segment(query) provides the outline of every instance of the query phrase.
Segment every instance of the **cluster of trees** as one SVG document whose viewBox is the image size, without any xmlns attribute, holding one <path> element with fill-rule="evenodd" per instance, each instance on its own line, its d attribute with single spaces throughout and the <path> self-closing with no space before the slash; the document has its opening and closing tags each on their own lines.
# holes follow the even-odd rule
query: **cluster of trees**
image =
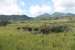
<svg viewBox="0 0 75 50">
<path fill-rule="evenodd" d="M 31 19 L 31 18 L 25 15 L 0 15 L 0 26 L 6 26 L 6 25 L 11 23 L 11 21 L 19 21 Z"/>
<path fill-rule="evenodd" d="M 11 22 L 7 20 L 8 21 L 1 20 L 0 22 L 0 26 L 6 26 L 11 23 Z"/>
<path fill-rule="evenodd" d="M 12 21 L 16 20 L 14 21 L 21 20 L 26 20 L 31 19 L 31 18 L 25 15 L 0 15 L 0 20 L 7 20 L 5 21 L 10 20 L 14 20 Z"/>
<path fill-rule="evenodd" d="M 67 26 L 65 25 L 42 25 L 42 26 L 34 28 L 32 27 L 26 27 L 28 26 L 24 27 L 17 27 L 17 30 L 20 30 L 21 29 L 25 31 L 36 33 L 41 33 L 46 34 L 54 32 L 55 33 L 63 32 L 67 32 L 71 29 Z"/>
</svg>

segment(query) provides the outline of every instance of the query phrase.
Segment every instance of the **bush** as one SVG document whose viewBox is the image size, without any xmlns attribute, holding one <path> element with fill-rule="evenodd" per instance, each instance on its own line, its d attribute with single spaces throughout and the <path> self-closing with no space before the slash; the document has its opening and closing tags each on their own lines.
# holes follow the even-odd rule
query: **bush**
<svg viewBox="0 0 75 50">
<path fill-rule="evenodd" d="M 54 32 L 64 32 L 69 30 L 70 29 L 66 26 L 62 25 L 58 25 L 56 26 L 52 26 L 51 30 L 49 31 Z"/>
<path fill-rule="evenodd" d="M 46 34 L 52 32 L 58 33 L 61 32 L 67 32 L 71 29 L 67 26 L 65 25 L 61 25 L 55 24 L 57 25 L 54 24 L 52 25 L 44 25 L 40 27 L 40 32 L 44 34 Z"/>
<path fill-rule="evenodd" d="M 17 26 L 17 30 L 20 30 L 22 28 L 18 27 Z"/>
<path fill-rule="evenodd" d="M 32 30 L 32 28 L 30 27 L 23 27 L 21 28 L 25 31 L 27 31 L 31 32 Z"/>
<path fill-rule="evenodd" d="M 46 34 L 54 32 L 55 33 L 63 32 L 67 32 L 71 29 L 66 25 L 62 25 L 58 24 L 60 25 L 56 24 L 48 24 L 50 25 L 43 24 L 42 26 L 33 28 L 33 27 L 18 27 L 17 30 L 20 30 L 22 28 L 22 30 L 35 33 L 41 33 Z"/>
<path fill-rule="evenodd" d="M 8 21 L 0 21 L 0 26 L 6 26 L 11 22 Z"/>
</svg>

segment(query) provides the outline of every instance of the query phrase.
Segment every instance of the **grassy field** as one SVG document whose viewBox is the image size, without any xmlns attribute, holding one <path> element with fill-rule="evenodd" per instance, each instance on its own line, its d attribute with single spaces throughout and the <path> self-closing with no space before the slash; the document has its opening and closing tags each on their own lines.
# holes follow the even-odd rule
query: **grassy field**
<svg viewBox="0 0 75 50">
<path fill-rule="evenodd" d="M 0 27 L 0 50 L 75 50 L 75 30 L 74 32 L 75 27 L 75 23 L 74 22 L 72 23 L 73 22 L 68 22 L 61 20 L 62 21 L 56 20 L 51 20 L 53 21 L 46 20 L 48 21 L 30 21 L 32 22 L 27 21 L 23 23 L 19 22 L 17 22 L 10 24 L 9 25 Z M 43 34 L 33 34 L 30 32 L 26 32 L 22 30 L 18 30 L 15 28 L 19 27 L 26 26 L 38 27 L 38 26 L 43 24 L 43 23 L 47 24 L 48 22 L 49 24 L 52 23 L 50 24 L 55 23 L 62 24 L 60 23 L 65 24 L 66 24 L 72 27 L 73 31 L 69 32 L 65 32 L 55 33 L 51 33 L 47 35 Z"/>
</svg>

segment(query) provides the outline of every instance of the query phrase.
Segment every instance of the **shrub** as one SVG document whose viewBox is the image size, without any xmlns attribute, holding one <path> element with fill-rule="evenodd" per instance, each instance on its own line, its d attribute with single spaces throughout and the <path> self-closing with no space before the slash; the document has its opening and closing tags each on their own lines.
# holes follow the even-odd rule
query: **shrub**
<svg viewBox="0 0 75 50">
<path fill-rule="evenodd" d="M 58 25 L 56 26 L 52 26 L 51 30 L 49 31 L 54 32 L 64 32 L 69 30 L 67 26 L 62 25 Z"/>
<path fill-rule="evenodd" d="M 34 31 L 39 31 L 39 28 L 34 28 Z"/>
<path fill-rule="evenodd" d="M 19 30 L 22 28 L 22 30 L 35 33 L 41 33 L 46 34 L 54 32 L 55 33 L 63 32 L 67 32 L 71 29 L 66 25 L 62 25 L 58 24 L 60 25 L 56 24 L 50 24 L 48 25 L 44 24 L 46 25 L 43 24 L 42 26 L 33 28 L 33 27 L 17 27 L 18 31 Z"/>
<path fill-rule="evenodd" d="M 22 28 L 18 27 L 17 26 L 17 30 L 20 30 Z"/>
<path fill-rule="evenodd" d="M 68 26 L 64 25 L 52 24 L 54 25 L 44 25 L 40 27 L 40 32 L 44 34 L 47 34 L 51 32 L 59 33 L 60 32 L 68 32 L 70 29 Z"/>
<path fill-rule="evenodd" d="M 7 21 L 0 21 L 0 26 L 5 26 L 9 24 L 11 22 Z"/>
<path fill-rule="evenodd" d="M 31 32 L 32 30 L 32 28 L 30 27 L 23 27 L 21 28 L 25 31 L 27 31 Z"/>
</svg>

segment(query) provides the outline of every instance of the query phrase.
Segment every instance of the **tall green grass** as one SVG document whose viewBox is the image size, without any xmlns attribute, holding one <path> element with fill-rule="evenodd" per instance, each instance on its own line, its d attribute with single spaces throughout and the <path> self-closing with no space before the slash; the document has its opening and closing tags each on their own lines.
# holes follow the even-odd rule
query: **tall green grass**
<svg viewBox="0 0 75 50">
<path fill-rule="evenodd" d="M 48 24 L 46 23 L 52 23 L 52 21 L 44 22 L 40 22 L 42 21 L 38 22 L 32 22 L 28 23 L 28 22 L 23 23 L 19 23 L 18 21 L 18 23 L 14 23 L 9 25 L 5 27 L 0 27 L 0 50 L 75 50 L 74 46 L 75 48 L 75 31 L 71 32 L 67 32 L 53 33 L 47 35 L 43 34 L 32 34 L 31 32 L 27 32 L 20 30 L 15 29 L 18 27 L 27 26 L 38 27 L 38 26 L 43 24 L 44 23 Z M 75 29 L 75 23 L 62 23 L 64 24 L 68 24 L 66 25 L 72 26 L 73 30 Z M 59 24 L 62 22 L 57 22 Z M 54 20 L 53 23 L 55 23 Z"/>
</svg>

